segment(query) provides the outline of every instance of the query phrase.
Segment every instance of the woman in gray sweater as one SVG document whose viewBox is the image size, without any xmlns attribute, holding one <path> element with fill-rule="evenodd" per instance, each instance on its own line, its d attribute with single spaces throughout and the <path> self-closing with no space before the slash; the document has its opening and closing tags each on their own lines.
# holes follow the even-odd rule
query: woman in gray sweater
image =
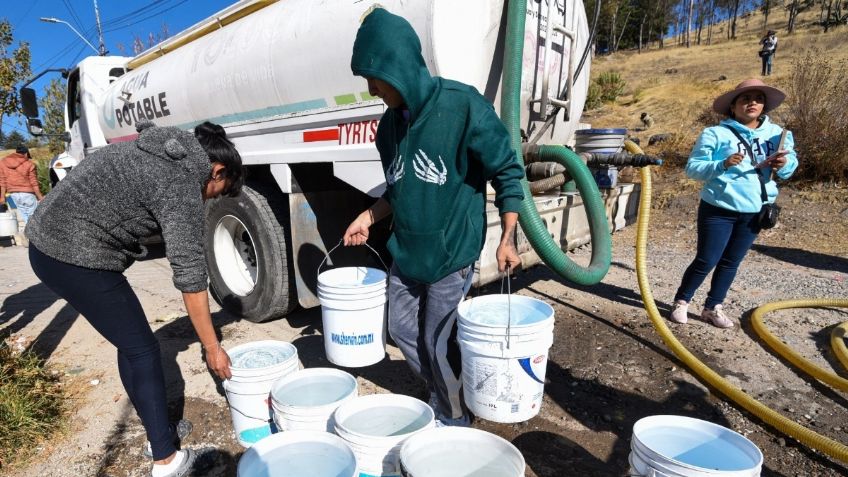
<svg viewBox="0 0 848 477">
<path fill-rule="evenodd" d="M 166 393 L 159 346 L 137 298 L 122 273 L 136 260 L 148 252 L 139 239 L 159 232 L 163 237 L 175 287 L 181 291 L 188 315 L 203 346 L 208 367 L 221 379 L 230 378 L 230 359 L 219 343 L 211 321 L 207 291 L 207 274 L 203 248 L 205 200 L 223 195 L 237 196 L 243 182 L 241 158 L 221 126 L 206 122 L 197 126 L 193 134 L 173 127 L 156 127 L 148 121 L 138 126 L 139 135 L 135 141 L 110 145 L 90 155 L 47 195 L 28 224 L 26 233 L 30 241 L 29 255 L 32 268 L 41 281 L 75 308 L 105 338 L 117 348 L 119 372 L 123 385 L 145 428 L 154 460 L 152 477 L 179 477 L 191 471 L 197 455 L 189 449 L 177 451 L 178 428 L 168 421 Z"/>
</svg>

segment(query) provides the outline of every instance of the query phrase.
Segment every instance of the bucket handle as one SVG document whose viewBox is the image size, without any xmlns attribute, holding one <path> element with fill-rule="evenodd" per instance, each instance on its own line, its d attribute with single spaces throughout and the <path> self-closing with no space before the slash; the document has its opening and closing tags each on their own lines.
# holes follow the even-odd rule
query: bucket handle
<svg viewBox="0 0 848 477">
<path fill-rule="evenodd" d="M 511 284 L 509 279 L 510 271 L 511 266 L 507 265 L 506 274 L 502 277 L 500 294 L 503 294 L 503 290 L 504 280 L 506 281 L 507 285 L 508 312 L 507 333 L 507 349 L 510 349 L 511 333 Z"/>
<path fill-rule="evenodd" d="M 343 244 L 343 237 L 335 246 L 326 253 L 324 258 L 318 267 L 317 272 L 320 276 L 321 271 L 321 267 L 325 264 L 331 253 Z M 365 242 L 364 245 L 369 249 L 375 254 L 382 265 L 385 271 L 388 272 L 388 268 L 385 263 L 375 249 Z"/>
<path fill-rule="evenodd" d="M 247 418 L 262 421 L 270 422 L 272 420 L 270 416 L 266 417 L 256 417 L 242 411 L 233 405 L 225 392 L 225 399 L 230 409 Z"/>
</svg>

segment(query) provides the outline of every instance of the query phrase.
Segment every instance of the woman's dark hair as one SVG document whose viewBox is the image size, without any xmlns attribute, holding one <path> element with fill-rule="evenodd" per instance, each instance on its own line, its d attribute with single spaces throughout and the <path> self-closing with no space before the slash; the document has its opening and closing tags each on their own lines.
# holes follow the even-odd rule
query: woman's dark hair
<svg viewBox="0 0 848 477">
<path fill-rule="evenodd" d="M 225 167 L 222 173 L 224 177 L 228 182 L 228 186 L 223 195 L 234 197 L 238 196 L 244 183 L 244 172 L 240 155 L 234 145 L 226 136 L 226 132 L 222 126 L 206 121 L 196 126 L 194 130 L 195 137 L 206 152 L 211 162 L 221 164 Z"/>
</svg>

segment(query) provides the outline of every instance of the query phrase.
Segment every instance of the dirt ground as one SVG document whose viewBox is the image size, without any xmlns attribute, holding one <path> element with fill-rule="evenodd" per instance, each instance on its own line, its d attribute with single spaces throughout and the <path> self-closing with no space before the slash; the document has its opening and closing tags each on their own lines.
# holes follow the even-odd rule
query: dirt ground
<svg viewBox="0 0 848 477">
<path fill-rule="evenodd" d="M 601 285 L 575 288 L 543 266 L 518 273 L 511 286 L 514 292 L 543 299 L 556 309 L 555 343 L 550 352 L 544 401 L 540 415 L 522 424 L 504 425 L 478 420 L 473 425 L 511 440 L 527 459 L 527 477 L 626 475 L 632 425 L 642 417 L 657 414 L 678 414 L 708 420 L 738 431 L 758 445 L 765 456 L 762 476 L 815 476 L 848 475 L 847 465 L 810 450 L 755 419 L 693 377 L 663 344 L 644 312 L 634 270 L 635 225 L 614 234 L 613 267 Z M 729 313 L 743 325 L 722 331 L 696 319 L 701 307 L 692 307 L 689 324 L 671 326 L 675 334 L 692 352 L 726 378 L 775 410 L 839 442 L 848 442 L 848 396 L 804 376 L 766 348 L 749 325 L 750 312 L 759 304 L 785 298 L 848 297 L 848 193 L 843 189 L 783 191 L 784 216 L 779 227 L 763 233 L 742 267 L 726 303 Z M 38 283 L 29 268 L 24 247 L 0 247 L 0 335 L 11 334 L 22 340 L 36 339 L 33 347 L 66 375 L 66 385 L 77 390 L 69 428 L 39 447 L 38 454 L 28 465 L 2 471 L 11 477 L 96 475 L 120 477 L 149 475 L 149 463 L 141 455 L 144 433 L 120 385 L 113 351 L 76 312 Z M 183 445 L 217 447 L 210 476 L 233 476 L 242 450 L 234 438 L 222 388 L 205 369 L 194 334 L 170 280 L 170 269 L 160 254 L 133 266 L 127 274 L 161 343 L 173 415 L 190 419 L 196 428 Z M 649 277 L 660 310 L 666 312 L 680 277 L 694 254 L 696 193 L 679 176 L 664 176 L 654 195 L 663 207 L 652 212 L 649 252 Z M 319 309 L 301 310 L 284 319 L 260 325 L 238 320 L 213 305 L 215 321 L 222 331 L 224 347 L 259 339 L 281 339 L 296 345 L 303 367 L 331 366 L 324 357 Z M 828 349 L 830 328 L 848 319 L 844 309 L 780 311 L 767 317 L 772 330 L 807 357 L 848 377 Z M 359 378 L 361 393 L 388 392 L 424 397 L 424 388 L 411 376 L 396 347 L 389 345 L 387 358 L 374 366 L 347 370 Z M 580 263 L 588 262 L 588 249 L 569 254 Z M 701 303 L 705 294 L 705 284 L 692 303 Z M 498 292 L 494 289 L 473 290 L 471 295 Z"/>
</svg>

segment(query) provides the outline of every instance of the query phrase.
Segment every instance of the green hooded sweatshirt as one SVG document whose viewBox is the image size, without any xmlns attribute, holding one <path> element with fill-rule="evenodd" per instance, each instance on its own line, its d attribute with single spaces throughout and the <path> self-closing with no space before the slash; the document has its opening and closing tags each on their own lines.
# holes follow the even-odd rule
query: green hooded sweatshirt
<svg viewBox="0 0 848 477">
<path fill-rule="evenodd" d="M 396 89 L 405 101 L 406 108 L 388 109 L 382 117 L 377 131 L 376 142 L 385 174 L 387 187 L 383 197 L 391 204 L 395 223 L 387 246 L 403 276 L 425 283 L 433 283 L 475 262 L 484 244 L 486 228 L 485 217 L 486 182 L 491 180 L 496 192 L 495 204 L 501 213 L 518 212 L 523 196 L 520 180 L 525 174 L 511 147 L 509 135 L 490 102 L 472 87 L 458 82 L 431 76 L 424 61 L 418 36 L 406 20 L 378 7 L 364 18 L 354 43 L 351 67 L 354 75 L 383 80 Z"/>
</svg>

